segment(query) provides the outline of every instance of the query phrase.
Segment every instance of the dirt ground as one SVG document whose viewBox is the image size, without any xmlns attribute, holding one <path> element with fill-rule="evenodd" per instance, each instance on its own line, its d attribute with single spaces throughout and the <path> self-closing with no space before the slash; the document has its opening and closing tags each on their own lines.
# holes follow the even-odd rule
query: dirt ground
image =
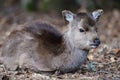
<svg viewBox="0 0 120 80">
<path fill-rule="evenodd" d="M 21 72 L 17 71 L 10 71 L 6 70 L 3 64 L 1 62 L 0 67 L 0 80 L 120 80 L 120 19 L 120 11 L 118 10 L 113 10 L 109 11 L 105 11 L 103 16 L 101 18 L 97 25 L 98 25 L 98 30 L 102 43 L 99 48 L 95 49 L 90 51 L 88 57 L 88 61 L 82 65 L 78 71 L 74 73 L 69 73 L 57 76 L 55 75 L 48 75 L 36 73 L 33 72 L 28 70 L 26 71 Z M 15 27 L 19 27 L 16 25 L 22 25 L 25 23 L 29 23 L 37 20 L 38 21 L 46 21 L 57 26 L 58 29 L 63 32 L 65 25 L 64 27 L 64 22 L 62 18 L 58 15 L 55 13 L 49 13 L 44 14 L 40 13 L 29 13 L 21 11 L 17 11 L 16 9 L 11 8 L 9 9 L 5 9 L 5 10 L 0 12 L 0 54 L 1 52 L 2 43 L 3 43 L 5 39 Z"/>
</svg>

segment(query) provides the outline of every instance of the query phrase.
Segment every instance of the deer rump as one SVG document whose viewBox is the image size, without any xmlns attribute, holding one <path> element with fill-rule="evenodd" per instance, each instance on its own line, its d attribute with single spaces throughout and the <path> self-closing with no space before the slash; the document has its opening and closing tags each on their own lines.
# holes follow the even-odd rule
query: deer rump
<svg viewBox="0 0 120 80">
<path fill-rule="evenodd" d="M 3 45 L 2 50 L 2 56 L 1 54 L 2 61 L 7 69 L 12 70 L 16 70 L 17 68 L 21 68 L 23 69 L 28 68 L 35 71 L 54 71 L 54 67 L 53 69 L 51 65 L 51 60 L 54 56 L 59 55 L 59 51 L 55 49 L 61 47 L 62 43 L 62 35 L 58 30 L 51 26 L 45 23 L 38 23 L 38 22 L 31 25 L 29 25 L 20 30 L 15 30 L 8 36 Z"/>
</svg>

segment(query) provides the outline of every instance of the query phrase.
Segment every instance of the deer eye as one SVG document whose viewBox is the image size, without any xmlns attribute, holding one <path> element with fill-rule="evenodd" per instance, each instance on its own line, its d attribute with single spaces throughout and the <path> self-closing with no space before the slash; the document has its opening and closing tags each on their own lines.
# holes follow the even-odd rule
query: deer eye
<svg viewBox="0 0 120 80">
<path fill-rule="evenodd" d="M 80 32 L 85 32 L 85 30 L 83 29 L 79 29 Z"/>
</svg>

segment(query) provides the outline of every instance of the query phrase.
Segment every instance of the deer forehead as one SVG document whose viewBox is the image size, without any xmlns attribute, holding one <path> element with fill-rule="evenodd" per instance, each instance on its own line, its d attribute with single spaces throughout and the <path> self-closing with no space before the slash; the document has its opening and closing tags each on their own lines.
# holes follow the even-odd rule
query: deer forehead
<svg viewBox="0 0 120 80">
<path fill-rule="evenodd" d="M 96 24 L 91 21 L 83 18 L 79 20 L 75 20 L 71 25 L 74 30 L 74 28 L 78 29 L 82 28 L 83 29 L 88 30 L 95 27 L 96 26 L 92 24 Z"/>
<path fill-rule="evenodd" d="M 86 15 L 83 16 L 82 14 L 82 16 L 78 15 L 76 16 L 76 20 L 82 24 L 86 24 L 92 26 L 96 23 L 91 16 L 86 14 Z"/>
<path fill-rule="evenodd" d="M 95 27 L 96 22 L 95 21 L 90 14 L 86 13 L 77 13 L 79 14 L 75 14 L 77 15 L 75 16 L 73 21 L 70 22 L 70 25 L 71 29 L 78 29 L 82 28 L 86 30 L 90 30 L 91 28 Z"/>
</svg>

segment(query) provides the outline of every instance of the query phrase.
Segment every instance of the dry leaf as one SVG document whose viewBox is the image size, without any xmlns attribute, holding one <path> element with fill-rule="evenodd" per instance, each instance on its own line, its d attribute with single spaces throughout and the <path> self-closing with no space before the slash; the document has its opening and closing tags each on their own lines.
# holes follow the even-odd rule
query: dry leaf
<svg viewBox="0 0 120 80">
<path fill-rule="evenodd" d="M 93 60 L 94 57 L 93 54 L 89 53 L 91 54 L 88 54 L 87 58 L 90 60 Z"/>
<path fill-rule="evenodd" d="M 110 60 L 111 62 L 115 62 L 116 61 L 114 57 L 111 57 Z"/>
<path fill-rule="evenodd" d="M 111 52 L 112 53 L 116 54 L 120 54 L 120 49 L 112 49 Z"/>
</svg>

